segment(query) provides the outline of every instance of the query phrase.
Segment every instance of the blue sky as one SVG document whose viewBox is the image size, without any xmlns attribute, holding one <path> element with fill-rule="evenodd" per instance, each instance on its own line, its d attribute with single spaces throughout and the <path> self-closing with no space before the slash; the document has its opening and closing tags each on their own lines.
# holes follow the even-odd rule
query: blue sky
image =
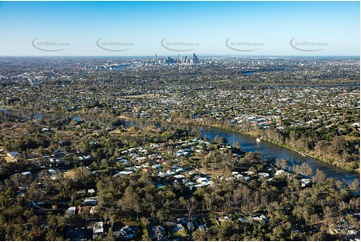
<svg viewBox="0 0 361 242">
<path fill-rule="evenodd" d="M 165 55 L 189 55 L 194 52 L 198 54 L 233 55 L 359 55 L 360 15 L 359 2 L 0 2 L 0 56 L 25 55 L 38 55 L 42 56 L 67 55 L 97 56 L 112 55 L 120 56 Z M 289 42 L 293 39 L 292 45 L 299 48 L 293 48 Z M 124 50 L 122 51 L 106 51 L 108 50 Z M 45 50 L 60 50 L 50 52 Z M 228 46 L 224 42 L 228 39 Z"/>
</svg>

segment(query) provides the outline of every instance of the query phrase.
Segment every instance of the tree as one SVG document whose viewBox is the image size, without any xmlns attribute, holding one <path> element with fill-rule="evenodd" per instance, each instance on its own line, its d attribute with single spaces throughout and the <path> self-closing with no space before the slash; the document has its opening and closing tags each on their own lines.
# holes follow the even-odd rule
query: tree
<svg viewBox="0 0 361 242">
<path fill-rule="evenodd" d="M 119 205 L 120 205 L 122 210 L 126 212 L 133 212 L 137 214 L 137 220 L 138 218 L 138 214 L 142 211 L 141 206 L 141 200 L 139 196 L 132 187 L 128 186 L 126 189 L 123 196 L 122 197 L 119 201 Z"/>
<path fill-rule="evenodd" d="M 145 241 L 149 241 L 150 239 L 148 232 L 147 227 L 150 223 L 149 219 L 145 217 L 141 217 L 141 221 L 143 226 L 143 232 L 144 232 L 142 236 L 142 240 Z"/>
<path fill-rule="evenodd" d="M 294 166 L 294 171 L 297 173 L 307 176 L 309 176 L 313 174 L 313 171 L 309 164 L 306 162 L 304 162 L 300 165 L 298 165 Z"/>
<path fill-rule="evenodd" d="M 55 241 L 57 238 L 57 236 L 54 229 L 49 229 L 46 233 L 46 237 L 44 238 L 48 241 Z"/>
<path fill-rule="evenodd" d="M 191 216 L 196 209 L 198 204 L 197 203 L 196 199 L 193 197 L 192 196 L 189 200 L 185 200 L 184 197 L 180 197 L 179 200 L 182 205 L 187 209 L 188 213 L 188 218 L 189 222 L 191 220 Z"/>
<path fill-rule="evenodd" d="M 355 179 L 355 180 L 350 183 L 349 183 L 348 187 L 350 190 L 351 191 L 354 193 L 358 192 L 360 188 L 360 181 L 357 179 Z"/>
<path fill-rule="evenodd" d="M 227 144 L 228 140 L 226 138 L 216 135 L 214 139 L 215 142 L 219 144 L 223 144 L 223 145 Z"/>
<path fill-rule="evenodd" d="M 115 241 L 116 237 L 115 236 L 112 228 L 109 228 L 108 234 L 107 235 L 106 240 L 111 241 Z"/>
<path fill-rule="evenodd" d="M 162 223 L 164 223 L 164 221 L 167 217 L 167 211 L 163 208 L 159 209 L 156 213 L 156 216 L 158 220 Z"/>
<path fill-rule="evenodd" d="M 240 147 L 240 143 L 237 141 L 235 141 L 232 143 L 232 147 L 235 148 L 239 149 Z"/>
<path fill-rule="evenodd" d="M 192 236 L 195 241 L 204 241 L 206 239 L 206 235 L 204 231 L 202 231 L 199 229 L 195 230 L 192 234 Z"/>
<path fill-rule="evenodd" d="M 110 207 L 105 210 L 103 214 L 104 218 L 108 219 L 110 222 L 111 228 L 113 228 L 113 226 L 117 217 L 118 217 L 118 213 L 117 212 L 114 208 L 115 207 Z"/>
<path fill-rule="evenodd" d="M 325 180 L 326 181 L 327 176 L 326 175 L 322 170 L 317 169 L 316 172 L 316 174 L 312 177 L 312 181 L 317 184 L 318 183 L 322 184 Z"/>
<path fill-rule="evenodd" d="M 285 159 L 276 159 L 276 163 L 275 163 L 277 167 L 281 167 L 279 168 L 284 169 L 288 166 L 288 161 Z"/>
</svg>

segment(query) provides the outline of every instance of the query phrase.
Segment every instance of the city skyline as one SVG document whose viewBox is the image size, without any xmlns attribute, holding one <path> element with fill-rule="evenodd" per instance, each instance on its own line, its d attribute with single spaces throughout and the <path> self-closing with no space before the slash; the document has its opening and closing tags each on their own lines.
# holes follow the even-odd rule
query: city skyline
<svg viewBox="0 0 361 242">
<path fill-rule="evenodd" d="M 359 14 L 359 2 L 51 2 L 0 2 L 0 22 L 4 24 L 1 30 L 0 50 L 1 56 L 152 56 L 156 55 L 161 56 L 191 56 L 194 52 L 199 56 L 207 55 L 242 56 L 359 56 L 359 37 L 360 31 Z"/>
</svg>

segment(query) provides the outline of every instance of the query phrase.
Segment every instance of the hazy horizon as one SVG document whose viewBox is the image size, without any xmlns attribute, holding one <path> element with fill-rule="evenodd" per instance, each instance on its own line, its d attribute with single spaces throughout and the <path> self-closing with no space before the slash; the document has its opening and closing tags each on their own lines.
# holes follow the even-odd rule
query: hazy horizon
<svg viewBox="0 0 361 242">
<path fill-rule="evenodd" d="M 191 55 L 237 56 L 359 56 L 360 15 L 359 2 L 0 2 L 0 21 L 3 25 L 0 31 L 0 56 L 152 56 L 156 54 L 160 56 Z"/>
</svg>

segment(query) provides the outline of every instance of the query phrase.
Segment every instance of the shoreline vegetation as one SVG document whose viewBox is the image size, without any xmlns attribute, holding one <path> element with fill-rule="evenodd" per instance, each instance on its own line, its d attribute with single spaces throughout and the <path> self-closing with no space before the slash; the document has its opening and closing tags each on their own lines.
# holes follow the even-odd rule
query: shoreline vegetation
<svg viewBox="0 0 361 242">
<path fill-rule="evenodd" d="M 141 118 L 137 118 L 131 117 L 126 114 L 121 114 L 123 115 L 118 116 L 119 119 L 133 121 L 156 122 L 170 124 L 188 125 L 190 124 L 198 126 L 208 127 L 212 127 L 228 131 L 250 136 L 255 138 L 259 138 L 263 141 L 266 141 L 273 144 L 296 152 L 313 158 L 342 169 L 359 174 L 360 174 L 360 167 L 355 168 L 354 166 L 356 162 L 352 161 L 345 164 L 341 163 L 327 155 L 317 155 L 316 150 L 309 151 L 301 149 L 296 146 L 290 146 L 284 142 L 286 141 L 280 142 L 267 136 L 266 131 L 268 130 L 263 130 L 256 127 L 247 127 L 252 130 L 246 130 L 240 126 L 235 126 L 228 122 L 224 121 L 215 121 L 210 119 L 204 118 L 202 120 L 198 119 L 173 118 L 171 121 L 161 120 L 152 120 Z M 70 117 L 73 116 L 87 116 L 87 112 L 72 112 L 61 114 Z M 23 112 L 23 110 L 18 107 L 15 110 L 14 107 L 6 106 L 0 106 L 1 109 Z M 55 113 L 50 112 L 46 114 L 58 115 Z M 108 118 L 114 118 L 111 114 Z"/>
<path fill-rule="evenodd" d="M 296 147 L 292 147 L 289 145 L 282 143 L 276 141 L 267 137 L 261 132 L 254 131 L 246 132 L 240 127 L 234 126 L 231 124 L 225 122 L 221 123 L 211 123 L 204 120 L 203 121 L 199 120 L 186 119 L 180 119 L 176 121 L 172 120 L 173 124 L 175 122 L 181 125 L 189 125 L 189 124 L 206 127 L 211 127 L 221 129 L 225 131 L 228 131 L 250 136 L 255 138 L 259 138 L 263 141 L 266 141 L 273 144 L 296 152 L 313 158 L 345 170 L 351 172 L 360 174 L 360 168 L 355 169 L 349 166 L 340 164 L 336 161 L 324 156 L 315 154 L 315 152 L 311 152 L 299 149 Z M 123 119 L 127 119 L 133 121 L 138 120 L 126 116 L 122 116 Z M 155 121 L 162 123 L 171 123 L 166 121 Z M 145 119 L 141 119 L 142 121 L 153 122 Z"/>
<path fill-rule="evenodd" d="M 185 120 L 190 125 L 145 120 L 145 119 L 103 115 L 95 116 L 77 113 L 83 121 L 71 120 L 76 112 L 49 114 L 43 113 L 41 120 L 32 118 L 24 112 L 25 116 L 7 116 L 8 125 L 4 129 L 6 149 L 21 147 L 18 162 L 2 163 L 0 187 L 2 192 L 0 199 L 0 221 L 5 221 L 4 226 L 0 226 L 0 238 L 7 240 L 48 240 L 55 241 L 74 240 L 79 238 L 75 232 L 84 232 L 83 240 L 143 240 L 248 241 L 317 240 L 344 240 L 357 238 L 359 231 L 359 179 L 349 183 L 329 177 L 321 170 L 317 169 L 314 175 L 306 162 L 289 172 L 282 160 L 275 164 L 264 158 L 261 153 L 248 152 L 227 143 L 227 138 L 219 136 L 210 141 L 205 137 L 200 138 L 200 127 Z M 97 230 L 101 226 L 108 229 L 101 232 Z M 13 134 L 20 133 L 20 137 Z"/>
<path fill-rule="evenodd" d="M 217 124 L 213 125 L 208 125 L 206 126 L 222 129 L 226 131 L 230 131 L 250 136 L 256 138 L 261 136 L 261 140 L 264 140 L 271 143 L 291 150 L 319 160 L 323 162 L 327 163 L 345 170 L 347 171 L 354 172 L 360 174 L 360 168 L 354 169 L 353 167 L 347 166 L 349 164 L 343 165 L 334 160 L 329 159 L 328 157 L 315 155 L 314 152 L 309 152 L 302 150 L 296 148 L 298 147 L 292 147 L 286 144 L 279 143 L 272 139 L 270 139 L 265 136 L 261 133 L 255 131 L 253 132 L 245 132 L 240 129 L 237 129 L 237 127 L 228 126 L 224 126 L 220 124 Z M 203 122 L 201 125 L 204 126 Z"/>
</svg>

